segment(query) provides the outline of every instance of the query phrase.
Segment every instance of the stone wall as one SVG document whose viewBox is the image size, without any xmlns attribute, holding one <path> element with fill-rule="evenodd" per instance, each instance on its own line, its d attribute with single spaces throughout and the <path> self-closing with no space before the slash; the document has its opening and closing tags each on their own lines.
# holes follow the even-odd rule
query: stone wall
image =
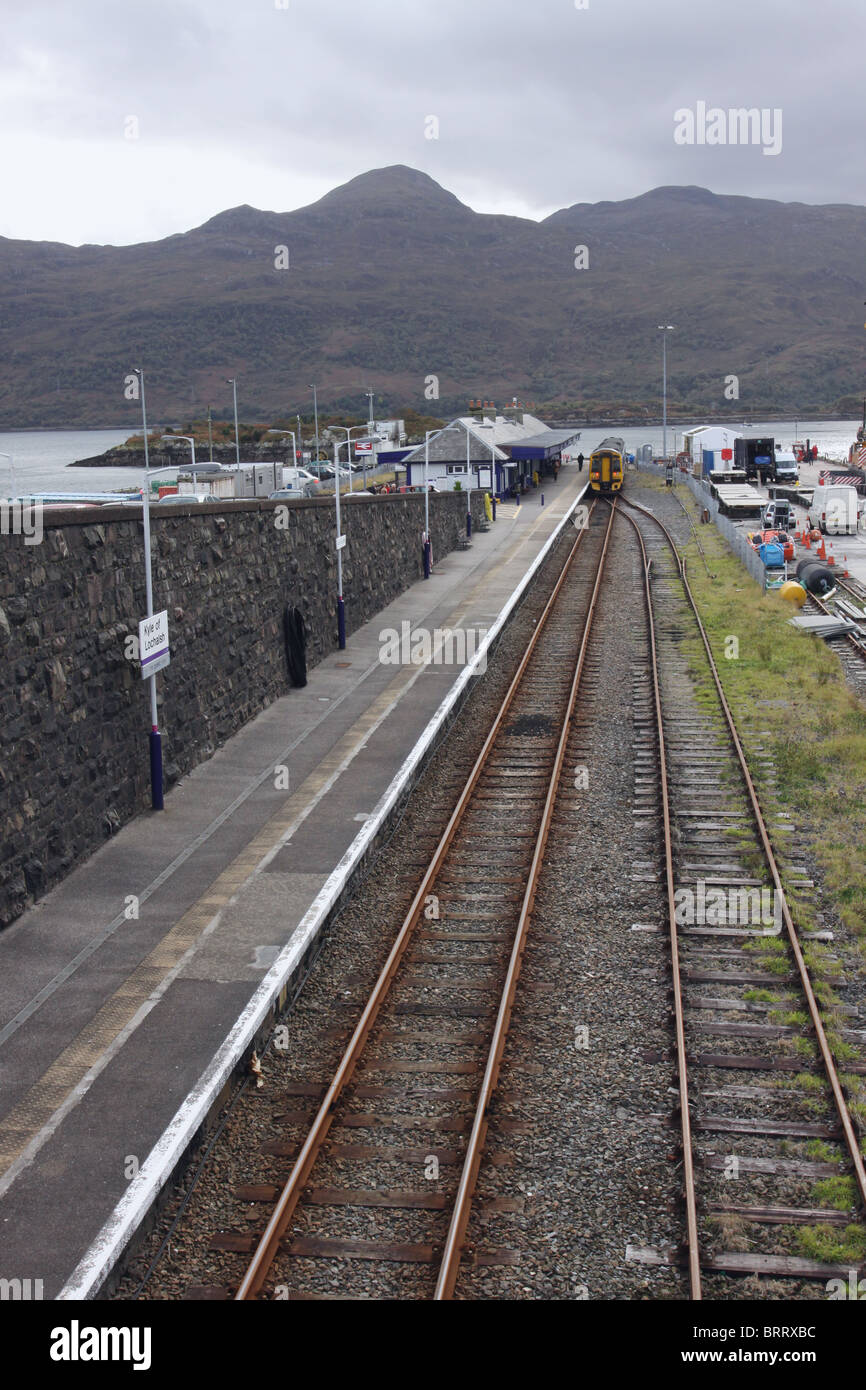
<svg viewBox="0 0 866 1390">
<path fill-rule="evenodd" d="M 22 535 L 0 534 L 0 779 L 0 927 L 7 925 L 125 822 L 149 805 L 147 686 L 125 651 L 145 611 L 142 521 L 126 507 L 105 507 L 98 514 L 68 511 L 46 513 L 42 542 L 28 545 Z M 169 610 L 171 667 L 157 679 L 167 785 L 193 768 L 251 718 L 290 688 L 283 632 L 285 605 L 298 605 L 308 625 L 308 667 L 337 647 L 334 498 L 289 502 L 240 501 L 152 510 L 154 608 Z M 424 497 L 401 495 L 348 500 L 342 508 L 347 544 L 343 551 L 347 630 L 351 634 L 420 576 Z M 465 495 L 441 494 L 429 499 L 434 556 L 449 552 L 465 531 Z M 473 517 L 480 519 L 484 502 L 473 494 Z"/>
</svg>

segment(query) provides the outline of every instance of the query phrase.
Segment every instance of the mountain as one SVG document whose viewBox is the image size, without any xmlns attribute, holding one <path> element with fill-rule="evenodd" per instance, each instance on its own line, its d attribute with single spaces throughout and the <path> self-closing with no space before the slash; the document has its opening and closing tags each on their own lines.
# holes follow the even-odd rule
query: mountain
<svg viewBox="0 0 866 1390">
<path fill-rule="evenodd" d="M 724 407 L 726 377 L 740 381 L 735 413 L 773 408 L 794 412 L 832 403 L 862 386 L 862 270 L 866 209 L 847 205 L 817 206 L 721 195 L 696 187 L 663 187 L 621 202 L 573 205 L 541 221 L 476 213 L 422 172 L 398 165 L 361 175 L 307 207 L 285 214 L 238 206 L 183 234 L 128 247 L 82 246 L 0 239 L 0 427 L 139 423 L 139 405 L 124 398 L 124 379 L 131 366 L 145 364 L 153 421 L 231 410 L 230 377 L 238 377 L 241 414 L 262 419 L 309 408 L 308 382 L 316 380 L 323 405 L 364 410 L 363 390 L 374 387 L 386 406 L 413 406 L 440 414 L 475 397 L 656 405 L 660 387 L 659 323 L 668 322 L 670 400 L 700 411 Z M 425 380 L 439 378 L 440 405 L 425 399 Z M 587 247 L 588 267 L 574 268 L 578 247 Z"/>
</svg>

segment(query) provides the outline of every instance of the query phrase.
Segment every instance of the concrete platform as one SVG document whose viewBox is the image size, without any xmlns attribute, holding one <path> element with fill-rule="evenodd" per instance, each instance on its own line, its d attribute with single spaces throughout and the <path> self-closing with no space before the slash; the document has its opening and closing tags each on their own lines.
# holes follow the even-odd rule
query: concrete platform
<svg viewBox="0 0 866 1390">
<path fill-rule="evenodd" d="M 431 580 L 418 582 L 310 673 L 309 684 L 274 703 L 168 795 L 164 813 L 143 815 L 129 825 L 0 937 L 0 1278 L 43 1280 L 45 1298 L 92 1297 L 140 1218 L 168 1177 L 354 871 L 472 672 L 452 665 L 403 666 L 380 663 L 381 632 L 387 628 L 490 628 L 503 621 L 519 586 L 583 492 L 587 476 L 568 466 L 544 495 L 501 507 L 492 530 L 437 563 Z"/>
</svg>

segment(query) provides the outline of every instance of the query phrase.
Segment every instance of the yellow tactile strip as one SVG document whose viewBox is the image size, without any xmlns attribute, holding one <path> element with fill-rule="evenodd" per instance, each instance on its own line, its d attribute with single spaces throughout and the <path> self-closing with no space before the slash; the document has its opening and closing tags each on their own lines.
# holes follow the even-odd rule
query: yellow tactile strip
<svg viewBox="0 0 866 1390">
<path fill-rule="evenodd" d="M 252 876 L 265 856 L 290 837 L 311 800 L 367 740 L 374 725 L 418 674 L 418 668 L 409 667 L 402 669 L 289 798 L 282 809 L 272 817 L 107 1000 L 3 1120 L 0 1141 L 0 1176 L 7 1171 L 50 1120 L 141 1008 L 166 981 L 217 914 Z M 525 531 L 505 557 L 480 580 L 471 593 L 448 617 L 444 626 L 456 626 L 464 617 L 479 585 L 488 588 L 495 573 L 505 567 L 529 537 Z M 543 519 L 540 515 L 530 531 Z"/>
</svg>

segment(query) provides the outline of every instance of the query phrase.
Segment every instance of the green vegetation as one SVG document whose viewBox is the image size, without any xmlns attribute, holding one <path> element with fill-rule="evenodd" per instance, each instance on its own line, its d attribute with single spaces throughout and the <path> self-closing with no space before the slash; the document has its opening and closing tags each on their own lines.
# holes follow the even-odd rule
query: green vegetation
<svg viewBox="0 0 866 1390">
<path fill-rule="evenodd" d="M 701 538 L 714 579 L 709 578 L 700 561 L 693 534 L 683 548 L 690 586 L 705 624 L 724 690 L 743 738 L 749 768 L 767 816 L 774 849 L 784 880 L 789 835 L 775 817 L 787 812 L 796 826 L 798 861 L 806 837 L 824 898 L 841 923 L 842 934 L 831 950 L 818 941 L 801 942 L 832 1053 L 840 1067 L 863 1054 L 843 1038 L 845 1022 L 833 983 L 843 968 L 836 956 L 841 947 L 855 953 L 854 967 L 861 970 L 866 952 L 866 822 L 861 811 L 866 797 L 866 710 L 848 687 L 836 655 L 828 646 L 789 626 L 791 611 L 777 593 L 762 594 L 714 527 L 702 527 Z M 747 944 L 761 970 L 783 976 L 792 970 L 787 937 L 757 939 Z M 787 899 L 799 936 L 817 928 L 812 900 L 794 892 Z M 710 685 L 701 643 L 693 639 L 682 644 L 702 697 Z M 866 1116 L 866 1088 L 862 1078 L 852 1074 L 847 1078 L 851 1112 L 862 1122 Z M 816 1055 L 811 1035 L 780 1039 L 786 1051 L 808 1057 Z M 772 1019 L 804 1028 L 808 1020 L 799 1005 L 771 1011 Z M 822 1079 L 804 1073 L 785 1083 L 816 1094 L 826 1088 Z M 767 779 L 767 768 L 749 748 L 754 741 L 770 756 L 776 782 Z M 698 511 L 690 492 L 680 488 L 679 495 L 695 519 Z M 726 658 L 726 644 L 733 635 L 738 639 L 738 657 Z M 752 836 L 741 837 L 745 849 Z"/>
<path fill-rule="evenodd" d="M 825 1225 L 805 1226 L 797 1229 L 797 1237 L 803 1252 L 807 1257 L 822 1263 L 857 1266 L 866 1256 L 866 1227 L 853 1224 L 843 1227 Z"/>
<path fill-rule="evenodd" d="M 866 829 L 861 811 L 866 795 L 866 711 L 846 685 L 836 655 L 823 644 L 789 626 L 790 608 L 775 594 L 763 595 L 713 528 L 704 528 L 703 542 L 718 580 L 713 583 L 695 562 L 689 565 L 689 581 L 705 622 L 726 694 L 743 728 L 759 724 L 776 769 L 776 793 L 781 807 L 795 807 L 797 822 L 812 833 L 825 886 L 844 925 L 857 934 L 866 933 Z M 749 767 L 765 799 L 770 795 L 761 765 L 754 761 Z M 740 640 L 737 660 L 725 659 L 725 638 L 731 634 Z M 697 551 L 693 540 L 684 548 L 687 557 Z"/>
<path fill-rule="evenodd" d="M 853 1210 L 856 1202 L 856 1186 L 853 1177 L 846 1175 L 839 1175 L 818 1181 L 813 1188 L 813 1198 L 819 1205 L 830 1207 L 839 1211 Z"/>
</svg>

